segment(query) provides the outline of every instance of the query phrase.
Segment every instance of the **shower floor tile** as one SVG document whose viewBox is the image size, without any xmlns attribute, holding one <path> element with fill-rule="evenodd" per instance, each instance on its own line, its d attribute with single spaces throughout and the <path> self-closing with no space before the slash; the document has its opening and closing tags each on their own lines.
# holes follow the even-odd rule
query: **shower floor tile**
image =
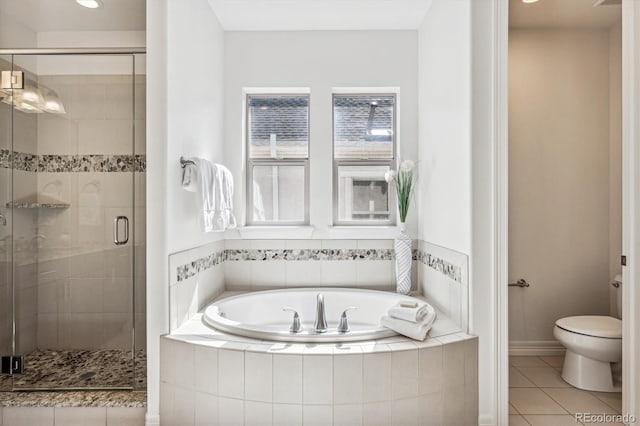
<svg viewBox="0 0 640 426">
<path fill-rule="evenodd" d="M 40 389 L 65 388 L 69 389 L 78 388 L 114 388 L 133 387 L 137 389 L 146 389 L 146 351 L 137 351 L 135 358 L 136 372 L 134 385 L 132 376 L 133 368 L 130 351 L 120 350 L 86 350 L 64 351 L 39 350 L 25 356 L 25 374 L 13 376 L 13 389 Z M 10 390 L 12 377 L 0 376 L 0 390 Z"/>
</svg>

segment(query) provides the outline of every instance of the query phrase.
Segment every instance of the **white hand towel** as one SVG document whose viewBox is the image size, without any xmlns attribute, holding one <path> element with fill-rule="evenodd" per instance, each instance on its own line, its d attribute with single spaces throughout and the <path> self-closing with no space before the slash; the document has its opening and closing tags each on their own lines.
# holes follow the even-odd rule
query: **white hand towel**
<svg viewBox="0 0 640 426">
<path fill-rule="evenodd" d="M 192 158 L 196 165 L 191 168 L 196 168 L 198 177 L 197 181 L 202 203 L 204 227 L 205 232 L 211 232 L 217 230 L 214 224 L 215 220 L 216 203 L 215 194 L 215 179 L 216 171 L 213 164 L 206 159 L 198 158 Z M 191 173 L 193 177 L 193 170 Z"/>
<path fill-rule="evenodd" d="M 186 164 L 183 170 L 183 174 L 182 183 L 183 189 L 190 192 L 196 192 L 198 189 L 198 169 L 197 165 L 190 164 Z M 191 159 L 191 160 L 195 162 L 195 159 Z"/>
<path fill-rule="evenodd" d="M 428 333 L 436 319 L 436 312 L 431 307 L 422 320 L 416 323 L 386 316 L 381 317 L 381 324 L 386 327 L 396 332 L 412 339 L 421 341 L 425 340 Z"/>
<path fill-rule="evenodd" d="M 428 306 L 426 303 L 415 303 L 414 307 L 406 306 L 415 302 L 412 302 L 401 301 L 389 309 L 388 314 L 390 317 L 416 323 L 423 319 L 423 317 L 427 314 Z"/>
<path fill-rule="evenodd" d="M 234 186 L 233 175 L 224 165 L 216 164 L 220 175 L 222 190 L 221 208 L 226 229 L 227 228 L 236 228 L 236 220 L 233 211 L 233 200 Z"/>
</svg>

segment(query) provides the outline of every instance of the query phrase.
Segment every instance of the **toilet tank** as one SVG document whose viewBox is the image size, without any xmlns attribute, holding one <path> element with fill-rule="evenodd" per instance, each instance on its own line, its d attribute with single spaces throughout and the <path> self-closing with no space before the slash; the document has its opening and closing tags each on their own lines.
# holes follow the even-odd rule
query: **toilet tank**
<svg viewBox="0 0 640 426">
<path fill-rule="evenodd" d="M 622 275 L 616 275 L 612 281 L 610 287 L 610 316 L 620 319 L 622 319 Z M 616 287 L 616 283 L 618 284 Z"/>
</svg>

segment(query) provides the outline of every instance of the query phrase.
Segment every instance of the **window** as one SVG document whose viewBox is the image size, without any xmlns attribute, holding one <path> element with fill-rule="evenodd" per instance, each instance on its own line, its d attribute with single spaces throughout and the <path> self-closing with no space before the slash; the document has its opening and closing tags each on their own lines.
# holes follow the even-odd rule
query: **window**
<svg viewBox="0 0 640 426">
<path fill-rule="evenodd" d="M 369 95 L 351 94 L 333 94 L 334 201 L 334 224 L 345 225 L 389 225 L 394 223 L 395 213 L 395 205 L 393 195 L 383 175 L 393 166 L 395 157 L 395 124 L 396 96 L 392 94 Z"/>
<path fill-rule="evenodd" d="M 308 223 L 308 181 L 309 125 L 309 95 L 281 95 L 249 94 L 246 99 L 247 131 L 247 225 L 291 225 Z"/>
</svg>

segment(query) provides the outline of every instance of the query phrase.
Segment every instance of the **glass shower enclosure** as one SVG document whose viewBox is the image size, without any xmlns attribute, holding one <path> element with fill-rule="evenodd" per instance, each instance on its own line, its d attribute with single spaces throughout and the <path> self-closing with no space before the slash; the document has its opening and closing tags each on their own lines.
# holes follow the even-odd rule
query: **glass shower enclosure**
<svg viewBox="0 0 640 426">
<path fill-rule="evenodd" d="M 71 50 L 1 51 L 0 122 L 0 355 L 2 362 L 0 390 L 141 389 L 146 388 L 145 359 L 145 245 L 145 94 L 144 53 L 138 50 L 104 50 Z"/>
</svg>

